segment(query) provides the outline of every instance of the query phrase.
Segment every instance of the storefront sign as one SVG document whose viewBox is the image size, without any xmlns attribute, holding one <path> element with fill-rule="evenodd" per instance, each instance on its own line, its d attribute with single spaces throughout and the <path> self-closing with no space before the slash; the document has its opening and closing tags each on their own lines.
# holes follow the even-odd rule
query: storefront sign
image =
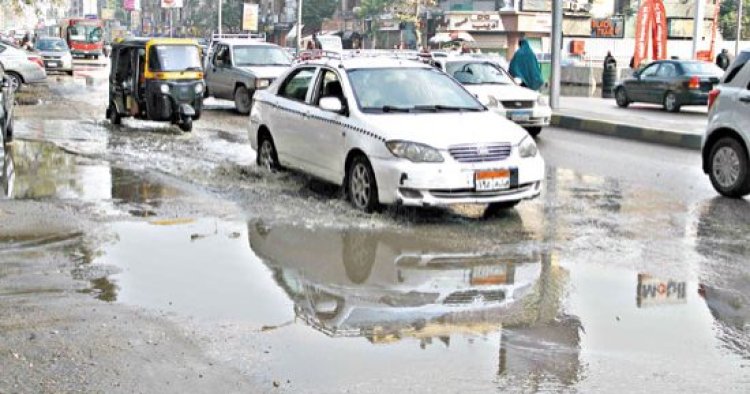
<svg viewBox="0 0 750 394">
<path fill-rule="evenodd" d="M 505 31 L 500 14 L 488 12 L 486 13 L 451 13 L 447 14 L 448 22 L 448 30 L 455 31 Z"/>
<path fill-rule="evenodd" d="M 521 8 L 520 6 L 521 11 L 542 12 L 550 12 L 551 10 L 552 0 L 521 0 Z"/>
<path fill-rule="evenodd" d="M 673 39 L 692 39 L 694 32 L 694 18 L 667 18 L 668 32 L 668 38 Z M 703 25 L 703 38 L 710 38 L 713 27 L 713 19 L 705 19 Z"/>
<path fill-rule="evenodd" d="M 536 14 L 518 14 L 518 31 L 523 32 L 528 32 L 549 33 L 552 28 L 551 14 L 547 13 L 540 13 Z"/>
<path fill-rule="evenodd" d="M 601 18 L 591 19 L 591 38 L 624 38 L 624 18 L 617 16 L 619 17 Z"/>
</svg>

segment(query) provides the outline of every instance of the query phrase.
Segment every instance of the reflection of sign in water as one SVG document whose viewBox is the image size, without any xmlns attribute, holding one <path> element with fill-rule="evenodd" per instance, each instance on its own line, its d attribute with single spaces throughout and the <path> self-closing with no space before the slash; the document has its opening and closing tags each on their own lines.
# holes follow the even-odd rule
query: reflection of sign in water
<svg viewBox="0 0 750 394">
<path fill-rule="evenodd" d="M 128 11 L 137 11 L 141 9 L 141 4 L 140 0 L 124 0 L 123 4 L 123 8 Z"/>
<path fill-rule="evenodd" d="M 668 28 L 668 38 L 673 39 L 692 39 L 694 32 L 693 33 L 694 25 L 694 20 L 691 18 L 668 18 L 667 22 Z M 713 19 L 705 19 L 703 25 L 703 38 L 710 39 L 713 27 Z"/>
<path fill-rule="evenodd" d="M 243 8 L 242 30 L 249 31 L 258 31 L 258 15 L 259 5 L 257 4 L 244 3 Z"/>
<path fill-rule="evenodd" d="M 647 274 L 638 274 L 637 301 L 637 306 L 640 307 L 675 304 L 682 304 L 687 302 L 686 297 L 686 289 L 687 285 L 685 281 L 680 282 L 669 280 L 663 280 L 654 278 Z"/>
<path fill-rule="evenodd" d="M 609 17 L 611 18 L 591 19 L 591 37 L 596 38 L 624 38 L 624 22 L 622 17 Z"/>
<path fill-rule="evenodd" d="M 161 0 L 161 7 L 164 8 L 182 8 L 183 6 L 183 0 Z"/>
<path fill-rule="evenodd" d="M 457 31 L 503 31 L 504 27 L 500 15 L 496 13 L 455 13 L 448 15 L 448 30 Z"/>
</svg>

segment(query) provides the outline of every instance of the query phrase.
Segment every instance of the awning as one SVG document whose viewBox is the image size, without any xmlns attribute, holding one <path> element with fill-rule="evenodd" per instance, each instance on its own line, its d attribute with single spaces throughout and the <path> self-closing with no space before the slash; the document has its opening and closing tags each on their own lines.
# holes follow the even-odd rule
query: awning
<svg viewBox="0 0 750 394">
<path fill-rule="evenodd" d="M 451 32 L 444 32 L 438 33 L 429 40 L 430 43 L 441 43 L 459 41 L 464 41 L 471 42 L 475 41 L 473 37 L 467 32 L 462 32 L 453 31 Z"/>
<path fill-rule="evenodd" d="M 297 24 L 293 24 L 291 29 L 287 34 L 286 38 L 287 42 L 289 41 L 296 40 L 297 34 Z M 302 24 L 300 29 L 302 29 L 305 27 Z"/>
</svg>

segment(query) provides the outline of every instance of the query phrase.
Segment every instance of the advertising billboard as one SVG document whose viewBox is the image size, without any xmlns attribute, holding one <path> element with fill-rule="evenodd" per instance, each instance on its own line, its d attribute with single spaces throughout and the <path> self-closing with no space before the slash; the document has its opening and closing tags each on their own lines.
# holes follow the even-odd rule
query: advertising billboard
<svg viewBox="0 0 750 394">
<path fill-rule="evenodd" d="M 247 31 L 258 31 L 258 23 L 259 5 L 257 4 L 244 3 L 243 7 L 242 30 Z"/>
</svg>

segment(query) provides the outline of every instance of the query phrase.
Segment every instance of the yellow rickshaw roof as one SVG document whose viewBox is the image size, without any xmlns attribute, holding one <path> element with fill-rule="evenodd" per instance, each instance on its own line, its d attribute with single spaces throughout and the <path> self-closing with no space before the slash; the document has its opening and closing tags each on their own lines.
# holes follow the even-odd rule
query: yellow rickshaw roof
<svg viewBox="0 0 750 394">
<path fill-rule="evenodd" d="M 180 38 L 151 38 L 147 43 L 147 45 L 192 45 L 199 46 L 198 42 L 194 39 Z"/>
</svg>

